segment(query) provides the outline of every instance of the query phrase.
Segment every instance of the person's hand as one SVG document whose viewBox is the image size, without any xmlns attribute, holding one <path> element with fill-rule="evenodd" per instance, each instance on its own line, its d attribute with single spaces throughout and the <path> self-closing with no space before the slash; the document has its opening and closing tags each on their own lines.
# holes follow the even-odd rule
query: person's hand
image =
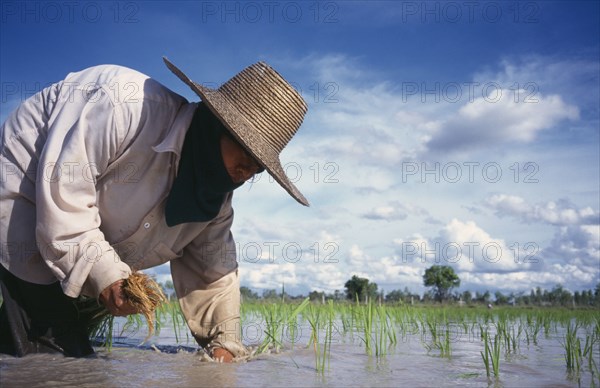
<svg viewBox="0 0 600 388">
<path fill-rule="evenodd" d="M 113 316 L 125 316 L 138 313 L 138 311 L 131 305 L 127 302 L 122 291 L 122 286 L 123 280 L 118 280 L 103 290 L 99 296 L 100 301 Z"/>
<path fill-rule="evenodd" d="M 213 348 L 211 352 L 211 357 L 217 361 L 220 361 L 226 363 L 230 363 L 232 362 L 234 357 L 232 353 L 231 353 L 227 350 L 223 348 Z"/>
</svg>

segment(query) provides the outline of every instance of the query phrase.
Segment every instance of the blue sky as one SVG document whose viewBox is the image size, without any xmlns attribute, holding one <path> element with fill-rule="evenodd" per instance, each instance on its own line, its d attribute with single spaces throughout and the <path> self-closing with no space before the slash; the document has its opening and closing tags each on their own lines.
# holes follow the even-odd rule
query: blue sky
<svg viewBox="0 0 600 388">
<path fill-rule="evenodd" d="M 421 293 L 423 270 L 434 264 L 453 265 L 463 282 L 459 290 L 519 292 L 538 287 L 550 289 L 558 283 L 573 291 L 592 288 L 600 281 L 599 177 L 600 3 L 589 1 L 486 2 L 334 1 L 214 2 L 210 1 L 2 2 L 0 74 L 2 88 L 0 118 L 2 122 L 23 98 L 74 71 L 106 62 L 138 69 L 191 100 L 198 100 L 161 62 L 164 54 L 198 82 L 218 85 L 251 63 L 264 59 L 303 93 L 310 110 L 300 131 L 281 156 L 285 168 L 311 203 L 310 209 L 298 205 L 267 176 L 239 189 L 234 200 L 236 219 L 234 227 L 243 284 L 257 289 L 280 288 L 283 282 L 290 293 L 340 289 L 353 274 L 368 277 L 386 291 L 405 287 Z M 167 265 L 153 270 L 162 280 L 168 276 Z"/>
</svg>

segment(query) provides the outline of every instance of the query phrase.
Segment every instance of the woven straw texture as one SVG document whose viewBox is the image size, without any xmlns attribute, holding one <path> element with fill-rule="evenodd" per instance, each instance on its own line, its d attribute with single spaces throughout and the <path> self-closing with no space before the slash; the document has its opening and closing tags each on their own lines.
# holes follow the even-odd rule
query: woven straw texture
<svg viewBox="0 0 600 388">
<path fill-rule="evenodd" d="M 259 62 L 246 68 L 215 90 L 203 86 L 194 82 L 164 56 L 164 61 L 168 68 L 193 90 L 246 149 L 292 197 L 305 206 L 309 205 L 307 200 L 287 177 L 281 165 L 279 155 L 298 130 L 307 111 L 307 105 L 297 91 L 266 63 Z"/>
</svg>

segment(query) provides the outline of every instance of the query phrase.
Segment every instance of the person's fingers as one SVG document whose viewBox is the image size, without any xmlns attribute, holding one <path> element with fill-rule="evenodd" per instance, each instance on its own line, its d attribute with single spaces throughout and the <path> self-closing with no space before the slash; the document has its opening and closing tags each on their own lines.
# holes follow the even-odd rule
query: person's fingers
<svg viewBox="0 0 600 388">
<path fill-rule="evenodd" d="M 99 299 L 113 316 L 125 316 L 135 314 L 138 312 L 132 305 L 130 305 L 127 301 L 123 294 L 122 289 L 122 279 L 113 283 L 100 293 Z"/>
</svg>

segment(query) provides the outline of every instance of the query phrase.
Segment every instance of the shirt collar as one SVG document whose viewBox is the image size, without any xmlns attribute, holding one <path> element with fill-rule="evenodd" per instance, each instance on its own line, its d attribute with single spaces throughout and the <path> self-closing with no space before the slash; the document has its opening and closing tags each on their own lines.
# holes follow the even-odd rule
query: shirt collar
<svg viewBox="0 0 600 388">
<path fill-rule="evenodd" d="M 198 106 L 198 103 L 188 103 L 181 106 L 169 131 L 162 141 L 158 144 L 152 147 L 153 150 L 157 152 L 172 152 L 176 154 L 176 160 L 179 161 L 186 133 L 190 125 L 195 112 Z"/>
</svg>

